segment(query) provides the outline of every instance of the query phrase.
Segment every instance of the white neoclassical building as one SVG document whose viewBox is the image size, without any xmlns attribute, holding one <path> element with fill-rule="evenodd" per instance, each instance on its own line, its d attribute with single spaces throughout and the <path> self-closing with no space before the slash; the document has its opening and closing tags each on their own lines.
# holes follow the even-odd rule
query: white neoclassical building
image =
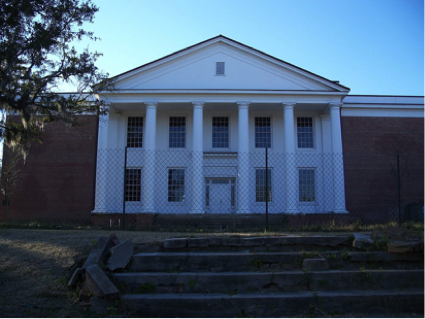
<svg viewBox="0 0 425 319">
<path fill-rule="evenodd" d="M 267 201 L 269 213 L 321 213 L 325 212 L 346 213 L 344 188 L 343 149 L 341 134 L 341 107 L 349 89 L 338 82 L 329 80 L 228 38 L 220 35 L 124 73 L 115 77 L 115 90 L 101 96 L 109 102 L 111 112 L 101 119 L 99 127 L 95 205 L 93 213 L 116 213 L 122 211 L 124 199 L 127 213 L 250 213 L 263 212 Z M 124 150 L 127 146 L 127 158 L 124 166 Z M 268 152 L 268 161 L 265 165 L 265 147 Z"/>
</svg>

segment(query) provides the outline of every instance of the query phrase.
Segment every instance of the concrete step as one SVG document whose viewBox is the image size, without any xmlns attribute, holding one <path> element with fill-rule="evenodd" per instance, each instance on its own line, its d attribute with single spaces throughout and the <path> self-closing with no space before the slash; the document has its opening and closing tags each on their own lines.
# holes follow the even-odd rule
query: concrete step
<svg viewBox="0 0 425 319">
<path fill-rule="evenodd" d="M 271 273 L 251 272 L 235 272 L 207 273 L 203 272 L 167 273 L 114 273 L 112 279 L 115 285 L 127 293 L 196 293 L 207 294 L 215 293 L 230 294 L 256 292 L 308 291 L 355 290 L 378 290 L 382 289 L 389 290 L 401 290 L 409 288 L 424 289 L 424 270 L 358 270 L 356 271 L 313 271 L 309 272 L 293 271 Z"/>
<path fill-rule="evenodd" d="M 301 317 L 310 316 L 317 317 L 318 312 L 327 316 L 344 316 L 344 314 L 360 317 L 360 314 L 365 314 L 369 317 L 375 314 L 382 316 L 388 316 L 394 313 L 424 314 L 424 293 L 422 289 L 412 289 L 404 291 L 329 291 L 264 293 L 230 294 L 157 294 L 125 295 L 121 297 L 126 307 L 128 316 L 151 317 L 277 317 Z"/>
<path fill-rule="evenodd" d="M 338 247 L 342 248 L 350 246 L 352 244 L 353 236 L 277 236 L 255 237 L 228 237 L 212 236 L 214 237 L 194 238 L 174 238 L 164 240 L 160 251 L 189 251 L 198 249 L 207 250 L 216 250 L 220 249 L 225 250 L 234 250 L 238 249 L 242 250 L 246 249 L 265 250 L 276 248 L 280 250 L 289 249 L 301 246 L 326 247 Z"/>
<path fill-rule="evenodd" d="M 252 271 L 259 270 L 264 264 L 271 265 L 279 265 L 281 270 L 296 268 L 303 259 L 303 254 L 296 252 L 286 252 L 282 253 L 272 252 L 266 252 L 252 253 L 247 251 L 233 252 L 163 252 L 143 253 L 135 254 L 130 269 L 132 271 L 175 272 L 210 271 L 214 272 L 233 271 Z"/>
</svg>

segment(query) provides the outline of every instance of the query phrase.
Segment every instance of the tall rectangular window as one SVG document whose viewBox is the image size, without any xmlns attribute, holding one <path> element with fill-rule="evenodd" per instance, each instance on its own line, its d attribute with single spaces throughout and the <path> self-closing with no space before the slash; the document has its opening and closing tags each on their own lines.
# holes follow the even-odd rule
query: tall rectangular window
<svg viewBox="0 0 425 319">
<path fill-rule="evenodd" d="M 134 148 L 140 148 L 142 147 L 143 137 L 143 117 L 128 117 L 127 130 L 127 147 Z"/>
<path fill-rule="evenodd" d="M 314 147 L 313 142 L 313 119 L 310 117 L 298 117 L 297 120 L 297 130 L 298 148 L 312 148 Z"/>
<path fill-rule="evenodd" d="M 270 148 L 271 146 L 271 130 L 270 117 L 255 117 L 255 147 L 258 148 Z"/>
<path fill-rule="evenodd" d="M 271 169 L 267 169 L 267 184 L 266 181 L 266 169 L 256 169 L 256 202 L 266 202 L 266 197 L 270 203 L 272 200 L 272 194 Z"/>
<path fill-rule="evenodd" d="M 185 170 L 183 169 L 169 169 L 168 172 L 168 202 L 184 202 L 185 196 Z"/>
<path fill-rule="evenodd" d="M 169 120 L 169 147 L 172 148 L 185 148 L 186 132 L 186 118 L 184 117 L 170 117 Z"/>
<path fill-rule="evenodd" d="M 315 197 L 315 170 L 313 169 L 299 169 L 299 202 L 313 202 L 316 200 Z"/>
<path fill-rule="evenodd" d="M 229 148 L 229 118 L 227 117 L 213 117 L 212 120 L 212 147 L 215 148 Z"/>
<path fill-rule="evenodd" d="M 141 197 L 141 169 L 126 169 L 126 173 L 125 194 L 125 201 L 132 202 L 139 202 Z"/>
</svg>

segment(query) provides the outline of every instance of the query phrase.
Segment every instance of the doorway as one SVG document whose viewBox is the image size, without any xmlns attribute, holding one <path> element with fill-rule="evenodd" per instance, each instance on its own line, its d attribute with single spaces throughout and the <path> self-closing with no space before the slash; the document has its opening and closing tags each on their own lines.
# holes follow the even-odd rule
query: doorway
<svg viewBox="0 0 425 319">
<path fill-rule="evenodd" d="M 235 178 L 223 178 L 206 178 L 206 207 L 208 212 L 212 214 L 226 214 L 231 213 L 235 211 Z"/>
</svg>

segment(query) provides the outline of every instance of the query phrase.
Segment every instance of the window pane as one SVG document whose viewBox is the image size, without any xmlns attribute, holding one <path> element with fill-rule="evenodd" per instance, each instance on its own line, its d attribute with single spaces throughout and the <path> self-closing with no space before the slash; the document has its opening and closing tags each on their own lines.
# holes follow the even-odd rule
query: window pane
<svg viewBox="0 0 425 319">
<path fill-rule="evenodd" d="M 298 148 L 313 148 L 313 121 L 311 117 L 298 117 L 297 120 L 297 130 Z"/>
<path fill-rule="evenodd" d="M 256 169 L 256 202 L 266 202 L 266 195 L 268 192 L 268 201 L 271 202 L 272 200 L 272 192 L 271 173 L 271 169 L 267 169 L 267 184 L 266 183 L 266 170 L 264 169 Z M 266 186 L 267 185 L 268 185 L 267 189 Z"/>
<path fill-rule="evenodd" d="M 263 148 L 267 147 L 270 148 L 271 146 L 271 132 L 270 117 L 256 117 L 255 120 L 255 147 L 258 148 Z"/>
<path fill-rule="evenodd" d="M 140 148 L 142 147 L 143 135 L 143 117 L 128 117 L 127 132 L 127 146 L 129 147 Z"/>
<path fill-rule="evenodd" d="M 186 128 L 186 118 L 184 117 L 170 117 L 169 122 L 169 147 L 172 148 L 184 148 L 185 146 Z"/>
<path fill-rule="evenodd" d="M 213 117 L 212 119 L 213 123 L 212 128 L 212 147 L 215 148 L 228 148 L 229 146 L 229 122 L 228 117 Z"/>
<path fill-rule="evenodd" d="M 299 201 L 302 202 L 314 202 L 315 200 L 315 170 L 313 169 L 299 169 Z"/>
<path fill-rule="evenodd" d="M 168 201 L 171 202 L 184 202 L 185 194 L 185 170 L 183 169 L 169 169 L 168 176 Z"/>
<path fill-rule="evenodd" d="M 125 201 L 133 202 L 134 201 L 140 201 L 141 195 L 141 169 L 126 169 L 126 173 L 125 194 Z"/>
</svg>

